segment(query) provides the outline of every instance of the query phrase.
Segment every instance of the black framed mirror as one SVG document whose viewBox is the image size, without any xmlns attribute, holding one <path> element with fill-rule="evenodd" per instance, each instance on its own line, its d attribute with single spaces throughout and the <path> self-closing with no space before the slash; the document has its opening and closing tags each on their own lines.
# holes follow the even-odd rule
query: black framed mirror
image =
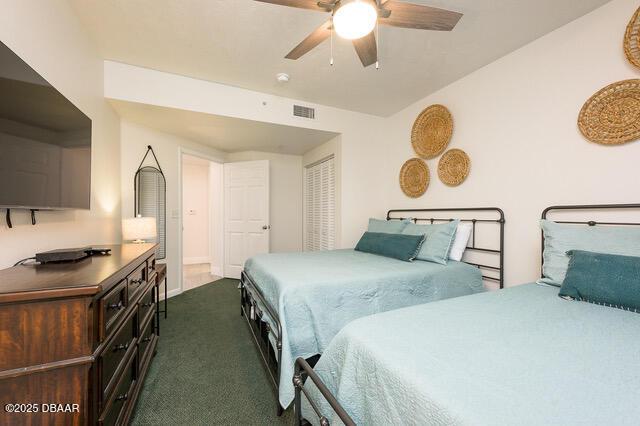
<svg viewBox="0 0 640 426">
<path fill-rule="evenodd" d="M 166 180 L 164 174 L 151 145 L 148 145 L 147 150 L 134 176 L 134 217 L 138 215 L 145 217 L 155 217 L 157 229 L 156 233 L 158 246 L 156 254 L 157 259 L 166 259 Z M 156 164 L 154 165 L 143 165 L 150 151 Z"/>
</svg>

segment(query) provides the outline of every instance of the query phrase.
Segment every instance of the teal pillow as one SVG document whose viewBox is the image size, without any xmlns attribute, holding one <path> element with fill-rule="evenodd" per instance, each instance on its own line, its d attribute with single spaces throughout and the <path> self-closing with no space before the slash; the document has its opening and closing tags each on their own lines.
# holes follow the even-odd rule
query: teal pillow
<svg viewBox="0 0 640 426">
<path fill-rule="evenodd" d="M 569 259 L 566 253 L 571 250 L 580 250 L 611 254 L 634 256 L 640 256 L 640 227 L 591 226 L 560 224 L 546 220 L 542 220 L 541 225 L 544 235 L 543 276 L 537 283 L 561 286 L 567 270 Z"/>
<path fill-rule="evenodd" d="M 407 219 L 399 220 L 396 219 L 392 220 L 383 220 L 371 218 L 370 217 L 367 232 L 384 233 L 391 233 L 400 234 L 403 230 L 411 221 Z"/>
<path fill-rule="evenodd" d="M 425 235 L 425 240 L 416 259 L 421 260 L 429 261 L 445 265 L 447 264 L 448 257 L 456 232 L 460 220 L 455 220 L 447 223 L 422 225 L 423 224 L 408 223 L 401 234 L 410 235 Z"/>
<path fill-rule="evenodd" d="M 399 259 L 405 261 L 412 261 L 416 256 L 424 240 L 424 235 L 409 235 L 369 232 L 365 232 L 356 246 L 355 250 L 384 256 Z"/>
<path fill-rule="evenodd" d="M 573 250 L 567 253 L 570 257 L 569 265 L 559 295 L 562 297 L 619 308 L 636 312 L 640 311 L 640 257 L 605 254 L 578 250 Z"/>
</svg>

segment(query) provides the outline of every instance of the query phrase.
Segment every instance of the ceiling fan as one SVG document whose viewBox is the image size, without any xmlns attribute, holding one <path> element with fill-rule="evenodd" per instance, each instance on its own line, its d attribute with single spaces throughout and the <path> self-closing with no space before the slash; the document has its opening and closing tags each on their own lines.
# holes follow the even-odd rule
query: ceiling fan
<svg viewBox="0 0 640 426">
<path fill-rule="evenodd" d="M 331 36 L 333 29 L 341 37 L 351 40 L 364 67 L 377 63 L 377 43 L 373 30 L 377 24 L 405 28 L 444 31 L 451 31 L 463 15 L 460 13 L 433 7 L 408 3 L 396 0 L 254 0 L 260 2 L 332 13 L 331 18 L 315 30 L 284 57 L 288 59 L 296 60 L 313 49 Z"/>
</svg>

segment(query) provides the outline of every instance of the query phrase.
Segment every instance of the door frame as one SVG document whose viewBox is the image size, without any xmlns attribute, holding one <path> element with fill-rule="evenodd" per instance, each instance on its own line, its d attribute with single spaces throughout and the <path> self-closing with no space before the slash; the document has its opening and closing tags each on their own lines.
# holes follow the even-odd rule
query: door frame
<svg viewBox="0 0 640 426">
<path fill-rule="evenodd" d="M 197 157 L 205 160 L 223 165 L 225 162 L 223 158 L 218 157 L 188 148 L 180 146 L 178 151 L 178 204 L 179 208 L 178 221 L 178 275 L 179 286 L 177 294 L 172 294 L 171 296 L 182 293 L 184 289 L 183 286 L 183 227 L 184 222 L 183 217 L 183 158 L 185 155 Z M 223 222 L 223 229 L 222 248 L 224 254 L 224 219 Z M 224 277 L 224 260 L 222 263 L 222 272 Z M 211 224 L 211 211 L 209 211 L 209 221 Z M 224 194 L 222 197 L 222 203 L 224 203 Z M 211 249 L 211 241 L 208 242 Z M 224 204 L 222 207 L 224 210 Z"/>
</svg>

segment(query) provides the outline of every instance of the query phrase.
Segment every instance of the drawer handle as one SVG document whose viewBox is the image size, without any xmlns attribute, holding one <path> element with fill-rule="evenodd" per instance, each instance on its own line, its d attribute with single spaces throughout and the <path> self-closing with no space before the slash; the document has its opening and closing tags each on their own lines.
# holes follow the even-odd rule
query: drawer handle
<svg viewBox="0 0 640 426">
<path fill-rule="evenodd" d="M 124 307 L 122 301 L 118 301 L 118 303 L 109 304 L 107 307 L 108 310 L 119 310 L 123 308 Z"/>
<path fill-rule="evenodd" d="M 129 343 L 125 343 L 127 344 L 123 344 L 115 345 L 113 348 L 113 352 L 117 352 L 121 350 L 127 350 L 129 346 Z"/>
<path fill-rule="evenodd" d="M 152 338 L 151 336 L 148 337 L 143 339 L 142 341 L 146 343 L 146 342 L 150 342 Z"/>
<path fill-rule="evenodd" d="M 137 279 L 131 280 L 130 284 L 132 284 L 136 286 L 140 285 L 144 281 L 141 277 L 140 279 Z"/>
<path fill-rule="evenodd" d="M 116 397 L 116 401 L 120 401 L 127 400 L 128 398 L 128 393 L 124 393 L 126 394 L 122 394 Z"/>
<path fill-rule="evenodd" d="M 144 307 L 150 307 L 154 305 L 154 302 L 152 301 L 153 302 L 149 302 L 142 305 Z"/>
</svg>

